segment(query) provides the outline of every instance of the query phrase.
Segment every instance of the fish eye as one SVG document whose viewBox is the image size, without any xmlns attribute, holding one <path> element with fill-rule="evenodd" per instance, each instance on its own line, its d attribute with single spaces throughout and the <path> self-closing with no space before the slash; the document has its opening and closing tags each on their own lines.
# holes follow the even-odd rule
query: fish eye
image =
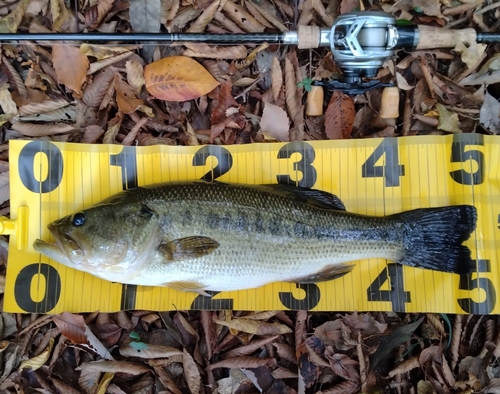
<svg viewBox="0 0 500 394">
<path fill-rule="evenodd" d="M 75 226 L 80 226 L 84 224 L 86 219 L 85 213 L 81 212 L 77 212 L 79 213 L 75 213 L 72 218 L 72 224 Z"/>
</svg>

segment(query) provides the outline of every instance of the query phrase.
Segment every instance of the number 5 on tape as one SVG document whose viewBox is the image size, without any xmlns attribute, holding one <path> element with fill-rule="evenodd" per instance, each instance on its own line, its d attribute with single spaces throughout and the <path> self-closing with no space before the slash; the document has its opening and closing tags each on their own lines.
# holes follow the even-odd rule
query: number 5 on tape
<svg viewBox="0 0 500 394">
<path fill-rule="evenodd" d="M 16 235 L 16 246 L 18 250 L 22 250 L 27 249 L 28 243 L 28 226 L 29 208 L 26 206 L 22 206 L 18 208 L 17 215 L 17 219 L 9 219 L 4 216 L 0 217 L 0 234 L 5 235 Z"/>
</svg>

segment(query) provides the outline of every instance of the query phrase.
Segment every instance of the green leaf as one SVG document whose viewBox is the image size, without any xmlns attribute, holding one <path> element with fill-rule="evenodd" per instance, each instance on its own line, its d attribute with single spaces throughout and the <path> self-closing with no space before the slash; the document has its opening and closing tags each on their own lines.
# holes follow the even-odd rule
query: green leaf
<svg viewBox="0 0 500 394">
<path fill-rule="evenodd" d="M 413 10 L 418 13 L 422 13 L 423 11 L 421 7 L 414 7 Z"/>
<path fill-rule="evenodd" d="M 138 351 L 143 350 L 148 348 L 148 345 L 142 342 L 132 342 L 128 345 Z"/>
<path fill-rule="evenodd" d="M 140 336 L 137 332 L 133 331 L 129 334 L 129 337 L 135 340 L 140 340 Z"/>
<path fill-rule="evenodd" d="M 415 322 L 404 326 L 400 326 L 387 336 L 382 339 L 378 348 L 371 358 L 371 366 L 374 371 L 375 367 L 385 358 L 397 347 L 406 342 L 410 339 L 414 332 L 420 325 L 424 319 L 424 316 Z"/>
<path fill-rule="evenodd" d="M 303 87 L 305 90 L 309 92 L 311 89 L 311 87 L 313 80 L 312 78 L 305 78 L 305 79 L 297 83 L 297 87 L 299 88 Z"/>
<path fill-rule="evenodd" d="M 396 20 L 396 26 L 408 26 L 412 24 L 413 23 L 409 20 L 403 19 L 400 19 Z"/>
</svg>

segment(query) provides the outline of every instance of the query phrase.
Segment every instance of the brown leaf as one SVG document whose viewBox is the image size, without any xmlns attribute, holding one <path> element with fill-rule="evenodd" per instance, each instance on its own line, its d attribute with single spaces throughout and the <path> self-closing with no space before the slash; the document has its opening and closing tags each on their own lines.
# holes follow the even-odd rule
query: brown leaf
<svg viewBox="0 0 500 394">
<path fill-rule="evenodd" d="M 271 72 L 271 82 L 274 101 L 275 102 L 277 101 L 281 91 L 283 84 L 283 73 L 281 68 L 280 63 L 277 57 L 273 57 L 272 61 Z"/>
<path fill-rule="evenodd" d="M 101 324 L 93 326 L 93 332 L 95 332 L 97 336 L 103 343 L 106 348 L 113 346 L 117 343 L 121 336 L 122 328 L 112 323 L 107 323 L 105 324 Z"/>
<path fill-rule="evenodd" d="M 67 100 L 63 99 L 55 99 L 51 100 L 46 100 L 39 102 L 34 102 L 20 106 L 19 109 L 19 115 L 22 116 L 37 114 L 48 112 L 68 106 L 70 104 Z"/>
<path fill-rule="evenodd" d="M 89 10 L 85 14 L 85 23 L 92 29 L 97 28 L 104 18 L 113 7 L 114 0 L 100 0 L 89 8 Z"/>
<path fill-rule="evenodd" d="M 280 141 L 285 142 L 289 141 L 289 120 L 287 115 L 285 111 L 281 108 L 275 105 L 268 103 L 264 104 L 264 110 L 262 116 L 260 126 L 262 130 L 268 133 L 273 136 L 276 140 Z"/>
<path fill-rule="evenodd" d="M 298 376 L 297 373 L 281 367 L 279 367 L 272 371 L 272 376 L 276 379 L 297 379 Z"/>
<path fill-rule="evenodd" d="M 246 32 L 263 32 L 266 28 L 256 20 L 253 16 L 248 13 L 245 9 L 229 0 L 224 3 L 223 9 L 234 22 Z"/>
<path fill-rule="evenodd" d="M 149 358 L 147 359 L 156 358 L 166 358 L 182 354 L 182 352 L 175 348 L 169 346 L 155 345 L 148 344 L 146 348 L 139 350 L 129 345 L 120 347 L 119 351 L 122 356 L 128 357 Z"/>
<path fill-rule="evenodd" d="M 351 359 L 347 355 L 336 353 L 334 351 L 331 347 L 327 347 L 325 351 L 325 356 L 330 362 L 331 367 L 334 372 L 341 377 L 359 384 L 360 382 L 360 378 L 358 370 L 356 366 L 360 363 Z"/>
<path fill-rule="evenodd" d="M 230 80 L 221 84 L 216 97 L 213 102 L 214 107 L 211 114 L 211 121 L 212 125 L 216 125 L 226 120 L 228 117 L 227 113 L 229 109 L 236 109 L 240 112 L 240 106 L 234 98 L 232 94 L 232 85 Z"/>
<path fill-rule="evenodd" d="M 396 375 L 405 373 L 413 369 L 420 367 L 419 358 L 416 356 L 404 361 L 395 368 L 391 370 L 388 374 L 389 377 L 393 377 Z"/>
<path fill-rule="evenodd" d="M 276 323 L 271 323 L 241 318 L 226 321 L 220 320 L 215 320 L 216 323 L 236 330 L 246 332 L 251 334 L 260 335 L 265 335 L 284 334 L 292 332 L 290 328 L 282 324 Z"/>
<path fill-rule="evenodd" d="M 325 133 L 329 139 L 348 139 L 351 134 L 356 112 L 355 113 L 354 103 L 351 97 L 339 91 L 334 91 L 325 113 Z"/>
<path fill-rule="evenodd" d="M 201 325 L 202 325 L 205 336 L 205 340 L 207 347 L 207 359 L 211 359 L 213 354 L 213 350 L 215 346 L 217 339 L 216 326 L 213 320 L 212 315 L 213 311 L 201 311 L 200 316 Z"/>
<path fill-rule="evenodd" d="M 104 133 L 104 131 L 102 127 L 97 125 L 90 125 L 85 128 L 84 134 L 81 141 L 83 143 L 95 143 Z"/>
<path fill-rule="evenodd" d="M 108 67 L 95 74 L 91 82 L 87 84 L 83 92 L 82 99 L 85 104 L 90 107 L 94 107 L 98 108 L 101 104 L 109 88 L 112 84 L 115 75 L 115 71 L 110 67 Z"/>
<path fill-rule="evenodd" d="M 75 370 L 84 372 L 85 371 L 108 372 L 113 373 L 124 373 L 132 375 L 137 375 L 149 372 L 150 370 L 149 368 L 141 364 L 122 361 L 118 361 L 100 360 L 98 361 L 84 363 L 75 369 Z"/>
<path fill-rule="evenodd" d="M 212 47 L 206 44 L 184 44 L 188 49 L 182 53 L 183 55 L 189 57 L 201 57 L 211 59 L 245 59 L 247 56 L 247 51 L 246 47 L 242 45 L 234 46 L 226 46 Z"/>
<path fill-rule="evenodd" d="M 279 338 L 279 335 L 275 335 L 267 338 L 258 339 L 251 342 L 244 346 L 238 347 L 229 351 L 222 356 L 223 359 L 226 359 L 241 356 L 245 356 L 250 354 L 254 352 L 262 347 L 266 344 L 274 341 Z"/>
<path fill-rule="evenodd" d="M 351 338 L 355 340 L 358 336 L 358 333 L 361 333 L 363 339 L 364 338 L 374 335 L 380 334 L 385 332 L 387 328 L 387 324 L 382 324 L 377 321 L 369 314 L 359 314 L 355 312 L 343 318 L 343 323 L 351 329 Z"/>
<path fill-rule="evenodd" d="M 330 388 L 317 392 L 316 394 L 355 394 L 359 392 L 359 385 L 354 382 L 350 381 L 347 380 L 337 384 Z"/>
<path fill-rule="evenodd" d="M 295 350 L 292 346 L 286 343 L 274 342 L 272 345 L 275 347 L 279 357 L 280 357 L 294 364 L 297 364 L 297 358 Z"/>
<path fill-rule="evenodd" d="M 303 342 L 296 346 L 296 350 L 298 363 L 299 373 L 299 381 L 305 388 L 309 388 L 315 383 L 321 372 L 320 366 L 310 361 L 306 343 Z"/>
<path fill-rule="evenodd" d="M 42 124 L 34 123 L 16 122 L 10 127 L 14 130 L 26 136 L 35 137 L 47 136 L 65 133 L 75 130 L 74 126 L 67 124 L 60 123 L 56 124 Z"/>
<path fill-rule="evenodd" d="M 164 368 L 155 368 L 155 371 L 158 376 L 158 378 L 165 387 L 166 390 L 167 388 L 167 393 L 176 394 L 182 394 L 182 393 L 178 388 L 175 383 L 170 377 Z"/>
<path fill-rule="evenodd" d="M 191 393 L 194 394 L 199 394 L 201 386 L 201 376 L 197 366 L 192 356 L 187 352 L 185 348 L 183 350 L 183 367 L 184 376 Z"/>
<path fill-rule="evenodd" d="M 53 46 L 52 58 L 54 67 L 59 83 L 63 84 L 77 93 L 81 93 L 81 88 L 86 78 L 88 67 L 89 69 L 89 62 L 86 56 L 82 55 L 77 47 L 75 47 L 65 44 L 59 44 Z"/>
<path fill-rule="evenodd" d="M 247 356 L 245 357 L 239 357 L 222 360 L 208 366 L 208 369 L 211 370 L 218 368 L 257 368 L 261 366 L 270 365 L 276 365 L 276 360 L 273 358 L 264 358 Z"/>
<path fill-rule="evenodd" d="M 56 388 L 60 393 L 71 394 L 81 394 L 79 390 L 76 389 L 62 381 L 53 377 L 50 377 L 50 379 Z"/>
<path fill-rule="evenodd" d="M 130 51 L 127 51 L 127 52 L 119 54 L 119 55 L 104 59 L 103 60 L 91 63 L 89 69 L 88 67 L 87 75 L 91 75 L 100 70 L 113 64 L 118 63 L 128 58 L 129 57 L 134 55 L 134 53 Z"/>
<path fill-rule="evenodd" d="M 120 110 L 124 113 L 130 114 L 134 112 L 142 105 L 144 105 L 143 101 L 137 98 L 133 89 L 126 82 L 122 80 L 121 76 L 117 73 L 114 80 L 114 84 L 116 92 L 116 98 L 117 104 Z"/>
<path fill-rule="evenodd" d="M 59 329 L 63 335 L 76 344 L 89 343 L 85 334 L 85 326 L 84 318 L 80 315 L 73 314 L 68 312 L 64 312 L 59 315 L 54 316 L 53 319 L 54 322 Z"/>
<path fill-rule="evenodd" d="M 348 13 L 349 12 L 353 11 L 357 8 L 359 7 L 359 0 L 342 0 L 340 3 L 340 14 Z"/>
<path fill-rule="evenodd" d="M 220 4 L 220 0 L 215 0 L 208 6 L 191 26 L 187 29 L 186 33 L 200 33 L 204 31 L 207 25 L 211 22 L 215 15 Z"/>
</svg>

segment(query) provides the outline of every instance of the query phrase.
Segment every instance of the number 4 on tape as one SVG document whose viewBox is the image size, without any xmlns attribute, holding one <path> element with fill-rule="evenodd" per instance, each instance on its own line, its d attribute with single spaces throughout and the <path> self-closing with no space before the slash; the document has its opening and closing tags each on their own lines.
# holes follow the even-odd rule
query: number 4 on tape
<svg viewBox="0 0 500 394">
<path fill-rule="evenodd" d="M 28 226 L 29 208 L 26 206 L 22 206 L 18 208 L 17 215 L 17 219 L 8 219 L 7 217 L 3 216 L 0 217 L 0 234 L 5 235 L 16 235 L 16 246 L 18 250 L 22 250 L 27 249 L 28 243 Z"/>
</svg>

